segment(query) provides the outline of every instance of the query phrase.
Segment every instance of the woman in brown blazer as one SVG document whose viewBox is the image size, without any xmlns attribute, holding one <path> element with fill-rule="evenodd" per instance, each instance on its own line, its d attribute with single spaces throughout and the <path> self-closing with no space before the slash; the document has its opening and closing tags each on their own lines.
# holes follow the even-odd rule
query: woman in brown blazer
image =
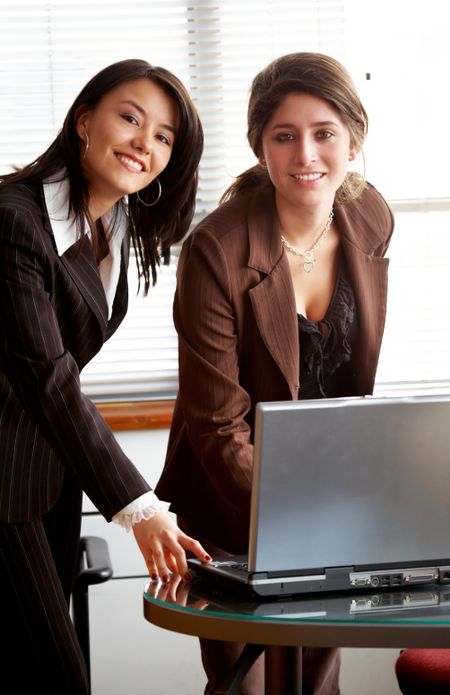
<svg viewBox="0 0 450 695">
<path fill-rule="evenodd" d="M 81 393 L 79 373 L 118 327 L 127 309 L 127 271 L 130 240 L 135 248 L 145 293 L 155 276 L 160 260 L 168 261 L 171 246 L 187 232 L 194 210 L 198 167 L 203 145 L 202 129 L 195 107 L 181 82 L 168 71 L 139 60 L 128 60 L 110 65 L 91 79 L 71 106 L 60 133 L 44 154 L 23 170 L 0 178 L 0 568 L 1 626 L 7 644 L 2 647 L 0 677 L 5 692 L 65 695 L 88 693 L 87 673 L 68 610 L 80 532 L 82 489 L 106 518 L 132 529 L 152 576 L 167 576 L 170 570 L 188 573 L 184 548 L 206 557 L 200 545 L 177 528 L 154 493 L 124 453 L 93 404 Z"/>
<path fill-rule="evenodd" d="M 156 489 L 177 513 L 181 527 L 198 535 L 211 554 L 246 553 L 248 539 L 254 409 L 258 401 L 364 395 L 372 392 L 385 321 L 388 261 L 383 258 L 393 230 L 393 216 L 381 195 L 358 175 L 347 172 L 348 163 L 360 152 L 367 132 L 367 116 L 348 74 L 336 60 L 320 54 L 298 53 L 275 60 L 253 81 L 248 112 L 248 140 L 259 163 L 241 175 L 224 196 L 224 204 L 202 221 L 184 244 L 179 265 L 174 317 L 179 337 L 180 384 L 164 470 Z M 339 653 L 335 650 L 304 649 L 304 693 L 338 694 Z M 202 657 L 208 677 L 207 691 L 217 683 L 240 653 L 242 646 L 202 640 Z M 245 695 L 262 695 L 264 669 L 257 662 L 242 684 Z"/>
</svg>

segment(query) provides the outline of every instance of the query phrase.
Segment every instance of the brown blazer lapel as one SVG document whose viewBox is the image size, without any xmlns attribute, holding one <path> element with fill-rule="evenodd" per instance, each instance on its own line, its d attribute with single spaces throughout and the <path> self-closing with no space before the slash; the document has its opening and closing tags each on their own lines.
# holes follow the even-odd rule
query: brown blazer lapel
<svg viewBox="0 0 450 695">
<path fill-rule="evenodd" d="M 358 309 L 358 354 L 356 367 L 358 388 L 361 393 L 372 393 L 386 315 L 388 259 L 383 258 L 393 227 L 392 216 L 386 205 L 369 185 L 366 191 L 360 199 L 348 205 L 335 205 L 335 216 Z M 298 325 L 294 294 L 286 255 L 282 252 L 278 222 L 272 197 L 268 195 L 254 199 L 249 208 L 248 226 L 250 247 L 249 266 L 260 271 L 264 276 L 260 283 L 249 291 L 254 313 L 259 330 L 267 348 L 284 375 L 294 398 L 298 398 L 299 357 Z"/>
<path fill-rule="evenodd" d="M 264 276 L 260 283 L 251 289 L 249 293 L 256 322 L 263 341 L 285 378 L 294 399 L 298 398 L 299 378 L 299 351 L 298 326 L 294 293 L 287 260 L 282 251 L 278 223 L 270 195 L 265 200 L 261 197 L 252 201 L 249 210 L 248 225 L 250 249 L 248 266 L 261 272 Z"/>
<path fill-rule="evenodd" d="M 358 339 L 357 382 L 361 393 L 372 393 L 386 317 L 386 310 L 389 260 L 380 255 L 380 239 L 370 225 L 363 217 L 352 219 L 342 209 L 336 208 L 336 218 L 339 225 L 342 246 L 358 310 Z M 366 219 L 370 220 L 370 210 Z"/>
</svg>

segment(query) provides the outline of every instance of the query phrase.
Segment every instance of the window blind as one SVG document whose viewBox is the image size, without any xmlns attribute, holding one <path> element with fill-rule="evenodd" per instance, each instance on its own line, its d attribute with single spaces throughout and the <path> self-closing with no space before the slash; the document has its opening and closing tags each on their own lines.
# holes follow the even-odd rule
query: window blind
<svg viewBox="0 0 450 695">
<path fill-rule="evenodd" d="M 298 50 L 299 42 L 306 49 L 343 53 L 344 46 L 344 14 L 342 1 L 277 2 L 249 0 L 245 3 L 198 0 L 193 3 L 177 0 L 123 2 L 96 0 L 72 2 L 57 0 L 52 2 L 20 0 L 0 7 L 0 171 L 29 162 L 47 147 L 62 124 L 66 111 L 85 82 L 97 71 L 113 61 L 137 56 L 172 70 L 188 87 L 199 109 L 205 133 L 205 147 L 201 165 L 195 223 L 213 209 L 234 175 L 255 161 L 246 142 L 246 107 L 250 83 L 256 72 L 281 52 Z M 177 389 L 177 341 L 171 311 L 175 283 L 176 253 L 170 267 L 161 269 L 157 285 L 146 298 L 136 295 L 136 274 L 133 259 L 130 264 L 130 308 L 123 325 L 82 373 L 83 390 L 97 400 L 172 397 Z"/>
<path fill-rule="evenodd" d="M 449 379 L 445 332 L 423 330 L 418 316 L 446 317 L 448 292 L 443 278 L 448 275 L 445 231 L 450 220 L 450 190 L 435 118 L 449 112 L 449 95 L 439 86 L 446 83 L 445 67 L 450 57 L 443 0 L 408 3 L 407 19 L 400 7 L 386 0 L 362 3 L 352 0 L 222 0 L 132 0 L 127 3 L 116 0 L 19 0 L 0 4 L 0 172 L 32 160 L 50 144 L 77 92 L 96 71 L 116 60 L 137 56 L 172 70 L 187 85 L 199 109 L 205 132 L 195 223 L 214 208 L 231 179 L 255 161 L 246 140 L 246 110 L 250 83 L 256 73 L 277 55 L 300 50 L 322 51 L 340 59 L 350 70 L 369 113 L 371 125 L 366 151 L 366 175 L 390 200 L 419 200 L 418 209 L 399 213 L 392 249 L 388 318 L 378 379 L 381 384 L 424 382 L 434 383 Z M 145 299 L 136 295 L 135 263 L 130 262 L 130 308 L 126 321 L 82 374 L 83 389 L 96 400 L 173 397 L 177 387 L 177 341 L 171 318 L 177 250 L 170 268 L 162 268 L 157 285 Z M 405 288 L 419 278 L 425 284 L 421 303 L 412 302 Z"/>
</svg>

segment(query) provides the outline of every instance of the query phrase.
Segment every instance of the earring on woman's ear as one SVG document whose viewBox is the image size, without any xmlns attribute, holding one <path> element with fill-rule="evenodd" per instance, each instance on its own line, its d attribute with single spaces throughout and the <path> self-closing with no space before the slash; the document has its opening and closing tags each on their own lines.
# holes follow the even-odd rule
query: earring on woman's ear
<svg viewBox="0 0 450 695">
<path fill-rule="evenodd" d="M 87 131 L 85 134 L 86 138 L 84 142 L 85 146 L 84 151 L 82 157 L 83 161 L 85 159 L 89 148 L 89 137 L 87 133 Z"/>
<path fill-rule="evenodd" d="M 141 199 L 140 195 L 139 194 L 139 190 L 136 194 L 138 201 L 143 205 L 147 207 L 151 207 L 157 204 L 161 197 L 162 193 L 162 187 L 160 182 L 158 178 L 154 179 L 158 185 L 158 194 L 156 199 L 152 203 L 148 203 Z"/>
</svg>

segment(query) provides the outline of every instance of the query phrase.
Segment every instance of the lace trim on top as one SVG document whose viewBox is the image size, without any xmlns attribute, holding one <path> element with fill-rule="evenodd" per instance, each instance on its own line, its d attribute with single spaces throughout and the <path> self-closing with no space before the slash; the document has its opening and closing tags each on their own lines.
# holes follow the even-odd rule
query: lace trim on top
<svg viewBox="0 0 450 695">
<path fill-rule="evenodd" d="M 350 361 L 352 349 L 349 340 L 349 331 L 355 316 L 355 300 L 353 291 L 341 266 L 333 295 L 325 317 L 319 321 L 311 321 L 298 314 L 301 351 L 300 378 L 300 398 L 327 397 L 326 386 L 330 378 L 340 366 Z"/>
</svg>

